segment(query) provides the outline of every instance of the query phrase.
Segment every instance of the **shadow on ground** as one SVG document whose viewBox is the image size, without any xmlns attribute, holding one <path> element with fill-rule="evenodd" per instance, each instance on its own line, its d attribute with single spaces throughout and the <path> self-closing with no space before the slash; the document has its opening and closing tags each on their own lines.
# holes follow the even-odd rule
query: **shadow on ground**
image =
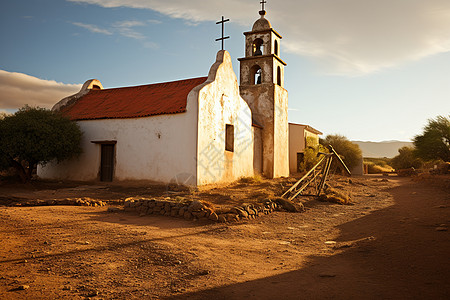
<svg viewBox="0 0 450 300">
<path fill-rule="evenodd" d="M 388 191 L 394 196 L 395 205 L 375 212 L 339 226 L 341 233 L 336 242 L 343 247 L 336 250 L 336 254 L 331 256 L 312 256 L 308 258 L 309 263 L 301 269 L 256 280 L 228 285 L 192 293 L 174 295 L 165 299 L 331 299 L 450 299 L 450 261 L 447 256 L 450 251 L 449 232 L 437 230 L 438 226 L 450 223 L 449 191 L 432 188 L 420 183 L 409 182 Z"/>
</svg>

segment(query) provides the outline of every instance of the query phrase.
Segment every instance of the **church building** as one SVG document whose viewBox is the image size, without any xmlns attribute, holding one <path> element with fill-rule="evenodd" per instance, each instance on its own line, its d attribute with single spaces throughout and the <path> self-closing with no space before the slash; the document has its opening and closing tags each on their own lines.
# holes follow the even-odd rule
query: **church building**
<svg viewBox="0 0 450 300">
<path fill-rule="evenodd" d="M 289 175 L 288 94 L 284 87 L 284 68 L 286 64 L 280 57 L 280 45 L 281 37 L 272 27 L 263 10 L 250 31 L 245 33 L 245 57 L 239 59 L 240 67 L 240 84 L 233 70 L 230 54 L 223 50 L 219 51 L 209 71 L 208 76 L 177 81 L 130 87 L 104 89 L 98 80 L 88 80 L 77 94 L 62 99 L 53 108 L 78 123 L 83 133 L 82 144 L 83 152 L 79 157 L 58 163 L 54 162 L 38 167 L 38 174 L 41 178 L 86 181 L 150 180 L 167 183 L 172 182 L 194 186 L 214 183 L 229 182 L 259 173 L 270 179 Z"/>
</svg>

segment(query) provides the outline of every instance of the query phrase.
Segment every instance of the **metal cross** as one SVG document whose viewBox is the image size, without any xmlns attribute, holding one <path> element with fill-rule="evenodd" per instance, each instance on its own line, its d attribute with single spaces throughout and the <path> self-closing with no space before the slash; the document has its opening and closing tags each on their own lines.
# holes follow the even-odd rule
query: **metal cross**
<svg viewBox="0 0 450 300">
<path fill-rule="evenodd" d="M 265 0 L 263 0 L 259 3 L 262 5 L 262 11 L 266 10 L 265 9 L 264 5 L 267 3 Z"/>
<path fill-rule="evenodd" d="M 219 41 L 220 40 L 222 44 L 222 50 L 224 50 L 224 40 L 230 38 L 229 36 L 224 37 L 224 23 L 230 21 L 229 19 L 224 19 L 224 16 L 222 16 L 222 20 L 215 23 L 217 24 L 221 24 L 222 34 L 221 38 L 216 39 L 215 41 Z"/>
</svg>

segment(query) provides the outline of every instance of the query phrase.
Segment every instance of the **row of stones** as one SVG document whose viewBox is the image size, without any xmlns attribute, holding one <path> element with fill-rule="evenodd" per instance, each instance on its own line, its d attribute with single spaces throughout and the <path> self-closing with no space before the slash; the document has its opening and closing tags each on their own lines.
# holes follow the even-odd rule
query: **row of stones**
<svg viewBox="0 0 450 300">
<path fill-rule="evenodd" d="M 278 204 L 270 200 L 267 200 L 259 204 L 247 204 L 226 210 L 215 210 L 207 204 L 197 200 L 180 202 L 176 202 L 168 198 L 163 200 L 151 199 L 143 199 L 127 198 L 124 203 L 124 211 L 138 212 L 141 215 L 157 214 L 166 216 L 183 218 L 188 220 L 199 219 L 205 219 L 217 222 L 223 222 L 238 221 L 242 219 L 254 219 L 258 216 L 270 213 L 279 208 Z"/>
<path fill-rule="evenodd" d="M 67 198 L 65 199 L 61 199 L 57 200 L 53 199 L 43 200 L 32 200 L 21 202 L 14 202 L 8 205 L 11 206 L 51 206 L 58 205 L 81 206 L 91 206 L 96 207 L 101 206 L 105 206 L 106 202 L 94 199 L 88 198 Z"/>
</svg>

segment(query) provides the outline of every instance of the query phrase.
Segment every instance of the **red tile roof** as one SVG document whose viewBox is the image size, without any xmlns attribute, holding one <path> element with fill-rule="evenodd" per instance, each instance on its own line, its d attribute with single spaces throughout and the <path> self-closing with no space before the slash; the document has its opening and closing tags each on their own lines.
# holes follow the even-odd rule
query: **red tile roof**
<svg viewBox="0 0 450 300">
<path fill-rule="evenodd" d="M 130 118 L 143 117 L 155 115 L 181 113 L 186 111 L 187 97 L 190 91 L 195 87 L 205 82 L 208 77 L 200 77 L 191 79 L 140 86 L 117 88 L 98 90 L 91 90 L 85 95 L 78 99 L 75 104 L 61 109 L 61 112 L 73 120 L 103 119 L 116 118 Z"/>
</svg>

